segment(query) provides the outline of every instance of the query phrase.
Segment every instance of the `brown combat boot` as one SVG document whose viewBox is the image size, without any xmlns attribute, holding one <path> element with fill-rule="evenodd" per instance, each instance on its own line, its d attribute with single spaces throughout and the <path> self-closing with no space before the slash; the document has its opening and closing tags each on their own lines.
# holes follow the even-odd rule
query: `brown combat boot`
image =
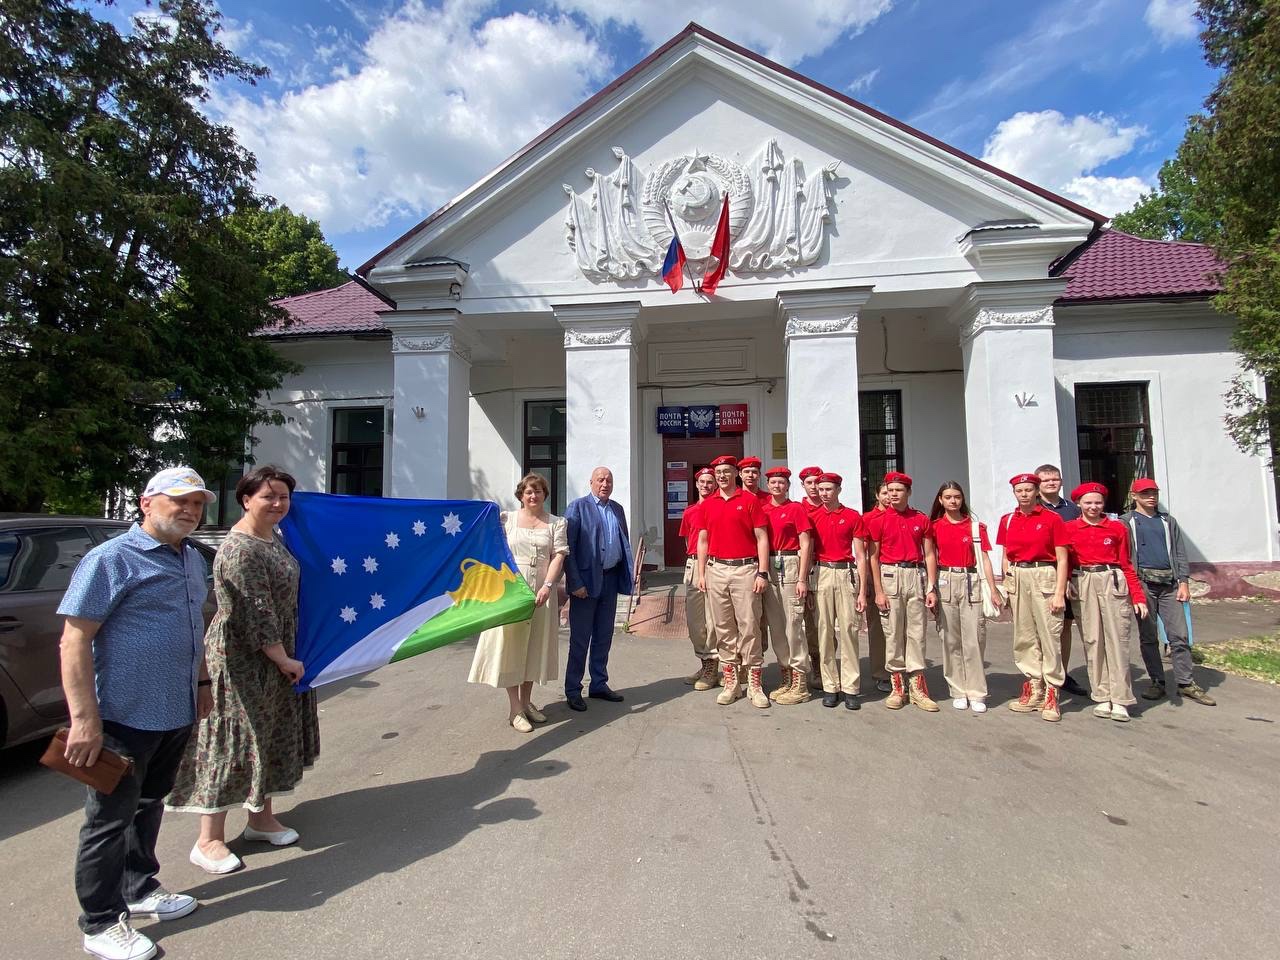
<svg viewBox="0 0 1280 960">
<path fill-rule="evenodd" d="M 1045 683 L 1043 703 L 1041 714 L 1042 719 L 1051 722 L 1057 722 L 1061 720 L 1061 715 L 1058 701 L 1059 697 L 1058 687 Z"/>
<path fill-rule="evenodd" d="M 734 663 L 723 663 L 722 668 L 722 689 L 716 699 L 717 703 L 723 705 L 731 704 L 740 697 L 738 678 L 738 665 Z"/>
<path fill-rule="evenodd" d="M 700 666 L 699 670 L 694 673 L 683 678 L 683 683 L 686 685 L 694 685 L 704 672 L 704 666 Z M 705 666 L 705 661 L 702 662 Z"/>
<path fill-rule="evenodd" d="M 1008 704 L 1012 711 L 1022 713 L 1033 713 L 1039 710 L 1043 702 L 1043 681 L 1029 679 L 1024 682 L 1022 693 L 1019 699 Z"/>
<path fill-rule="evenodd" d="M 781 705 L 792 705 L 804 702 L 810 699 L 806 675 L 802 671 L 791 669 L 790 674 L 790 681 L 787 686 L 778 688 L 771 692 L 770 699 Z"/>
<path fill-rule="evenodd" d="M 792 681 L 791 677 L 793 670 L 785 665 L 780 667 L 781 675 L 779 684 L 769 695 L 769 700 L 776 702 L 780 702 L 780 697 L 784 695 L 791 689 Z"/>
<path fill-rule="evenodd" d="M 693 683 L 694 691 L 704 691 L 716 688 L 718 684 L 720 672 L 718 659 L 709 658 L 702 661 L 702 668 Z"/>
<path fill-rule="evenodd" d="M 935 701 L 930 697 L 923 673 L 917 672 L 910 677 L 909 688 L 909 698 L 910 702 L 926 712 L 938 712 L 939 708 Z"/>
<path fill-rule="evenodd" d="M 906 689 L 901 672 L 891 672 L 890 677 L 892 688 L 890 693 L 885 702 L 887 708 L 893 710 L 902 709 L 908 701 L 909 695 Z"/>
<path fill-rule="evenodd" d="M 763 689 L 761 677 L 761 666 L 753 666 L 748 669 L 747 695 L 753 707 L 768 708 L 771 704 L 770 700 Z"/>
</svg>

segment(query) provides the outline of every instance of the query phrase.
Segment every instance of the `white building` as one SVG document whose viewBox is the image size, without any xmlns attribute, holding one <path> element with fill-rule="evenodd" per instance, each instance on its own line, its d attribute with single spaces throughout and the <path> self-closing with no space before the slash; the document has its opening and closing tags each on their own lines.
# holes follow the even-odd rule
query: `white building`
<svg viewBox="0 0 1280 960">
<path fill-rule="evenodd" d="M 1061 463 L 1067 485 L 1094 478 L 1112 485 L 1116 505 L 1134 475 L 1153 475 L 1184 528 L 1200 576 L 1219 593 L 1263 585 L 1280 570 L 1274 481 L 1264 458 L 1242 454 L 1224 434 L 1222 393 L 1238 366 L 1229 344 L 1232 323 L 1210 306 L 1212 256 L 1202 246 L 1144 241 L 1102 229 L 1106 218 L 999 170 L 696 26 L 691 26 L 359 269 L 360 281 L 284 302 L 295 319 L 277 347 L 305 368 L 264 401 L 287 416 L 285 426 L 260 432 L 255 458 L 291 469 L 305 488 L 426 498 L 486 498 L 513 505 L 515 481 L 530 468 L 549 475 L 558 508 L 585 490 L 593 466 L 610 465 L 635 534 L 647 535 L 650 563 L 682 557 L 675 531 L 693 468 L 721 452 L 759 455 L 767 464 L 818 465 L 845 475 L 846 502 L 862 507 L 859 487 L 897 468 L 914 475 L 917 505 L 926 509 L 942 480 L 962 481 L 979 516 L 992 521 L 1012 505 L 1007 478 L 1045 462 Z M 670 291 L 659 276 L 674 218 L 695 276 L 707 269 L 710 244 L 725 195 L 730 209 L 731 268 L 714 296 Z M 660 407 L 667 423 L 712 436 L 659 434 Z"/>
</svg>

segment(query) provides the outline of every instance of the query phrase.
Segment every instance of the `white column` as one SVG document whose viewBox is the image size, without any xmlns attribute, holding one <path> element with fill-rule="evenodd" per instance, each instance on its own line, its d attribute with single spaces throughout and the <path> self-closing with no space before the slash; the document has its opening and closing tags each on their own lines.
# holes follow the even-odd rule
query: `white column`
<svg viewBox="0 0 1280 960">
<path fill-rule="evenodd" d="M 859 312 L 871 295 L 872 287 L 851 287 L 827 290 L 780 293 L 777 298 L 779 316 L 783 323 L 787 354 L 786 382 L 787 434 L 787 459 L 794 476 L 803 466 L 816 465 L 844 477 L 844 502 L 859 508 L 861 467 L 858 392 L 857 339 Z M 799 481 L 793 479 L 793 497 L 801 496 Z"/>
<path fill-rule="evenodd" d="M 993 530 L 1000 516 L 1012 509 L 1013 501 L 1008 481 L 1015 473 L 1032 471 L 1046 461 L 1061 464 L 1062 455 L 1057 416 L 1053 354 L 1053 303 L 1065 287 L 1065 281 L 1049 280 L 971 284 L 952 316 L 962 325 L 960 335 L 963 357 L 965 413 L 969 484 L 968 499 L 975 512 Z"/>
<path fill-rule="evenodd" d="M 640 509 L 640 443 L 635 342 L 638 338 L 639 301 L 614 304 L 584 304 L 551 308 L 564 329 L 566 360 L 566 501 L 588 493 L 590 476 L 596 466 L 606 466 L 612 471 L 615 485 L 612 498 L 623 506 L 635 542 L 643 531 Z"/>
<path fill-rule="evenodd" d="M 390 496 L 403 498 L 466 499 L 473 497 L 468 454 L 469 386 L 471 351 L 466 335 L 461 331 L 458 311 L 398 311 L 384 315 L 384 323 L 392 332 L 394 381 L 393 394 L 393 422 Z"/>
</svg>

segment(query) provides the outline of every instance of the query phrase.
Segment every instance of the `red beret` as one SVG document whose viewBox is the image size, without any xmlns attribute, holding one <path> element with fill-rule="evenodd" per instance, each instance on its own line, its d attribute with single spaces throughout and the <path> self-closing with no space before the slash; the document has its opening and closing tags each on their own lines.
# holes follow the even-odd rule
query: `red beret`
<svg viewBox="0 0 1280 960">
<path fill-rule="evenodd" d="M 1105 499 L 1108 494 L 1108 490 L 1103 484 L 1095 482 L 1088 482 L 1079 485 L 1071 492 L 1070 499 L 1074 502 L 1079 501 L 1084 495 L 1092 493 L 1100 494 Z"/>
<path fill-rule="evenodd" d="M 756 457 L 745 457 L 738 461 L 737 465 L 739 469 L 747 467 L 754 467 L 759 468 L 763 465 L 761 459 Z"/>
<path fill-rule="evenodd" d="M 806 466 L 800 470 L 798 475 L 799 479 L 804 480 L 810 477 L 814 477 L 818 476 L 823 472 L 821 467 L 816 466 Z"/>
<path fill-rule="evenodd" d="M 883 482 L 885 484 L 896 483 L 900 483 L 908 487 L 912 487 L 912 480 L 910 476 L 901 472 L 890 472 L 885 475 Z"/>
<path fill-rule="evenodd" d="M 766 477 L 771 478 L 776 476 L 788 479 L 792 476 L 791 471 L 786 466 L 775 466 L 766 471 Z"/>
<path fill-rule="evenodd" d="M 723 465 L 728 465 L 736 468 L 738 465 L 738 461 L 734 456 L 724 455 L 711 460 L 710 467 L 714 468 Z"/>
<path fill-rule="evenodd" d="M 698 469 L 694 475 L 695 480 L 704 475 L 710 476 L 714 476 L 714 470 L 709 466 Z"/>
<path fill-rule="evenodd" d="M 1159 491 L 1158 485 L 1153 479 L 1142 477 L 1134 480 L 1131 486 L 1131 492 L 1138 493 L 1149 491 Z"/>
<path fill-rule="evenodd" d="M 1042 479 L 1037 475 L 1033 473 L 1020 473 L 1012 477 L 1009 481 L 1012 487 L 1024 483 L 1029 483 L 1039 487 Z"/>
<path fill-rule="evenodd" d="M 842 487 L 842 477 L 838 474 L 831 472 L 825 472 L 819 475 L 818 480 L 819 483 L 831 483 Z"/>
</svg>

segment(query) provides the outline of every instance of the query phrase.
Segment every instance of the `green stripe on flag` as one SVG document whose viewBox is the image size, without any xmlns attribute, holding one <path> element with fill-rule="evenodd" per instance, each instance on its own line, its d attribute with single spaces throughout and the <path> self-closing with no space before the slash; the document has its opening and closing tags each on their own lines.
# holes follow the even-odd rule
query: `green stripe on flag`
<svg viewBox="0 0 1280 960">
<path fill-rule="evenodd" d="M 491 627 L 508 624 L 530 619 L 535 607 L 535 596 L 522 575 L 504 584 L 504 592 L 500 599 L 488 602 L 468 599 L 449 607 L 420 626 L 394 651 L 389 662 L 396 662 L 471 636 Z"/>
</svg>

